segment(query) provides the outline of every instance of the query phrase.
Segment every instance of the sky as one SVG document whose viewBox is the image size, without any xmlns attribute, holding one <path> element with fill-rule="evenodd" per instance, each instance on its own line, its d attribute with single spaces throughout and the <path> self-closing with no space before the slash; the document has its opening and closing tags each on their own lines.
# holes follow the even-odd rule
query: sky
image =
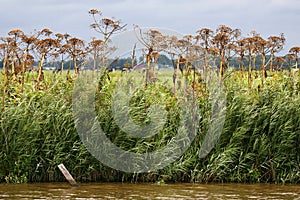
<svg viewBox="0 0 300 200">
<path fill-rule="evenodd" d="M 0 0 L 0 36 L 6 36 L 9 31 L 13 29 L 20 29 L 29 34 L 35 30 L 40 30 L 47 27 L 55 33 L 67 33 L 74 37 L 78 37 L 88 42 L 94 37 L 100 38 L 101 37 L 98 33 L 91 29 L 89 25 L 93 22 L 92 17 L 87 13 L 91 9 L 97 9 L 101 11 L 104 17 L 114 17 L 122 20 L 128 30 L 133 29 L 133 24 L 137 24 L 141 27 L 151 27 L 174 30 L 184 34 L 195 34 L 197 30 L 205 27 L 214 30 L 220 25 L 226 25 L 232 28 L 239 28 L 242 32 L 242 36 L 247 36 L 251 30 L 255 30 L 265 38 L 274 35 L 278 35 L 283 32 L 287 40 L 284 50 L 282 52 L 286 53 L 293 46 L 300 46 L 300 0 L 25 0 Z"/>
</svg>

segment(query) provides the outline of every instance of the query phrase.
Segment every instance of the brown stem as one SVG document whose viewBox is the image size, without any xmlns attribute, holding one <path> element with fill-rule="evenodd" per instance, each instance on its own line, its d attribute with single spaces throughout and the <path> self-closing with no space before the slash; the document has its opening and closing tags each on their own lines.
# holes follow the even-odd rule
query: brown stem
<svg viewBox="0 0 300 200">
<path fill-rule="evenodd" d="M 37 84 L 38 86 L 42 77 L 43 69 L 43 63 L 45 59 L 45 54 L 42 54 L 40 60 L 38 68 L 38 76 L 36 80 L 37 82 Z"/>
</svg>

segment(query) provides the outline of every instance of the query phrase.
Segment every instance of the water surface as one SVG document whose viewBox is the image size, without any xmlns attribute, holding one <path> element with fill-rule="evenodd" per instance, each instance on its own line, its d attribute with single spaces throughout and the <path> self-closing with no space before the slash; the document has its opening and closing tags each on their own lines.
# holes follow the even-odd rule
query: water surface
<svg viewBox="0 0 300 200">
<path fill-rule="evenodd" d="M 169 184 L 165 185 L 145 184 L 115 184 L 111 183 L 91 184 L 80 184 L 79 187 L 72 187 L 65 183 L 45 183 L 43 184 L 0 184 L 0 199 L 74 199 L 83 200 L 106 199 L 160 199 L 164 200 L 175 199 L 218 199 L 222 200 L 241 199 L 272 199 L 276 200 L 285 199 L 300 199 L 300 185 L 284 185 L 255 184 L 251 185 L 241 184 Z"/>
</svg>

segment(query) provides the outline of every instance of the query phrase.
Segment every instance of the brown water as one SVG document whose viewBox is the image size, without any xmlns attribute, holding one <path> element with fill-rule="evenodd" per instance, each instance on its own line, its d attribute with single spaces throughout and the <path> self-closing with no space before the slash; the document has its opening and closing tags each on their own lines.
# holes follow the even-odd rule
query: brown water
<svg viewBox="0 0 300 200">
<path fill-rule="evenodd" d="M 16 185 L 0 184 L 0 199 L 75 199 L 82 200 L 105 199 L 159 199 L 163 200 L 174 199 L 218 199 L 222 200 L 227 199 L 277 199 L 300 199 L 300 185 L 292 185 L 288 186 L 260 184 L 249 185 L 235 184 L 174 184 L 160 185 L 162 186 L 151 184 L 112 184 L 108 183 L 102 184 L 82 184 L 78 187 L 72 187 L 67 184 L 50 184 L 24 184 Z"/>
</svg>

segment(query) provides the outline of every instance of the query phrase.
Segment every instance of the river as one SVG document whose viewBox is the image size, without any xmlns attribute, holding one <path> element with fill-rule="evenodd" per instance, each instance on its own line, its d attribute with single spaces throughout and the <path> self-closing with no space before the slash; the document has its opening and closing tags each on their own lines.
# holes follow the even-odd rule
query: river
<svg viewBox="0 0 300 200">
<path fill-rule="evenodd" d="M 261 184 L 178 184 L 168 184 L 164 185 L 146 184 L 130 184 L 108 183 L 81 184 L 77 187 L 72 187 L 65 183 L 39 183 L 37 184 L 0 184 L 0 199 L 65 199 L 91 200 L 98 199 L 158 199 L 164 200 L 175 199 L 214 199 L 227 200 L 238 199 L 274 199 L 278 200 L 283 199 L 300 199 L 300 185 L 283 185 Z"/>
</svg>

